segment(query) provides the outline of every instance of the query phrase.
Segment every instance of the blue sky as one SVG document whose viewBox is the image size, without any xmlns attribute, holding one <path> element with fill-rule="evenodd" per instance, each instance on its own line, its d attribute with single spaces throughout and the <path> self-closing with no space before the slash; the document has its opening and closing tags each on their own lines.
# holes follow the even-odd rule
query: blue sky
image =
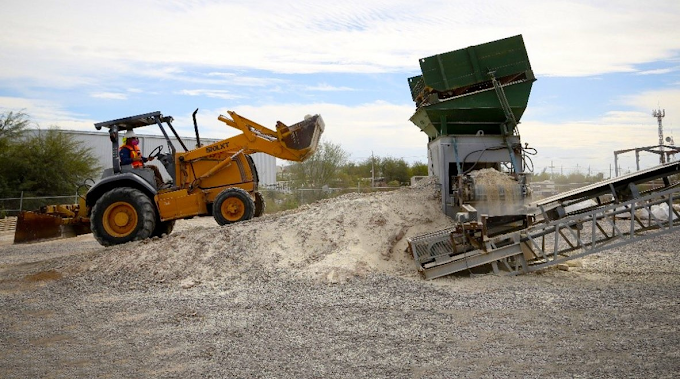
<svg viewBox="0 0 680 379">
<path fill-rule="evenodd" d="M 114 2 L 88 1 L 4 0 L 2 7 L 5 18 L 0 36 L 0 111 L 25 110 L 40 127 L 58 126 L 63 129 L 94 130 L 93 123 L 157 110 L 174 117 L 183 135 L 194 133 L 189 114 L 199 107 L 199 123 L 204 137 L 222 138 L 234 133 L 216 118 L 230 109 L 272 128 L 277 120 L 290 124 L 301 120 L 305 114 L 320 113 L 326 122 L 325 140 L 340 144 L 357 161 L 372 155 L 402 157 L 410 161 L 426 161 L 426 136 L 407 120 L 414 111 L 406 78 L 420 73 L 417 59 L 522 33 L 537 78 L 520 129 L 522 140 L 539 151 L 534 161 L 538 171 L 553 164 L 554 170 L 609 173 L 614 150 L 657 144 L 657 124 L 650 111 L 658 107 L 665 108 L 664 131 L 680 141 L 680 2 L 676 1 L 426 1 L 377 0 L 315 1 L 225 1 L 197 0 L 181 1 L 121 0 Z M 633 153 L 620 159 L 623 170 L 635 168 Z M 653 156 L 643 156 L 643 168 L 659 162 Z"/>
</svg>

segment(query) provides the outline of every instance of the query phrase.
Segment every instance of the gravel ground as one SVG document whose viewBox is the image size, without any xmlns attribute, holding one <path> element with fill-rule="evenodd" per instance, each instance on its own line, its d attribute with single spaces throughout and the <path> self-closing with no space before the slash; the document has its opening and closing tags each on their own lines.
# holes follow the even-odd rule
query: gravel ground
<svg viewBox="0 0 680 379">
<path fill-rule="evenodd" d="M 87 262 L 120 253 L 120 248 L 102 248 L 90 236 L 18 246 L 0 244 L 0 378 L 87 377 L 437 378 L 546 377 L 674 378 L 680 370 L 680 301 L 680 269 L 677 264 L 680 233 L 676 232 L 585 258 L 568 271 L 550 269 L 539 273 L 514 277 L 487 275 L 461 275 L 426 281 L 413 276 L 368 272 L 334 284 L 294 274 L 294 268 L 248 264 L 226 280 L 195 282 L 144 280 L 142 276 L 82 268 Z M 205 225 L 205 220 L 182 221 L 176 230 L 189 234 L 195 224 Z M 162 240 L 149 242 L 162 246 Z"/>
</svg>

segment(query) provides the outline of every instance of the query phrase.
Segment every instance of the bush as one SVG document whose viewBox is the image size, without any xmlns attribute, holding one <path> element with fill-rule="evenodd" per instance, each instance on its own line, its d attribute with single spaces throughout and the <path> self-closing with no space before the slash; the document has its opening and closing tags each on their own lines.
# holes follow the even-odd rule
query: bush
<svg viewBox="0 0 680 379">
<path fill-rule="evenodd" d="M 100 170 L 97 161 L 90 148 L 82 146 L 81 142 L 55 128 L 32 131 L 27 129 L 29 123 L 28 116 L 23 113 L 10 112 L 0 115 L 0 159 L 3 163 L 0 167 L 0 197 L 14 197 L 23 191 L 25 196 L 41 196 L 74 194 L 79 184 L 92 177 Z"/>
</svg>

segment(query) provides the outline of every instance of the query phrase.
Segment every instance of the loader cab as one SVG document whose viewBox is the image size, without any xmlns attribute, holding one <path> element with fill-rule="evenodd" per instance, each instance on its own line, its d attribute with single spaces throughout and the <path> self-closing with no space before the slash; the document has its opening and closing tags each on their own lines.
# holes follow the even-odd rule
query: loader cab
<svg viewBox="0 0 680 379">
<path fill-rule="evenodd" d="M 159 111 L 155 112 L 108 121 L 95 124 L 96 129 L 108 128 L 111 144 L 111 149 L 112 167 L 104 170 L 102 176 L 102 180 L 111 181 L 113 177 L 122 176 L 130 178 L 133 176 L 141 178 L 150 186 L 149 190 L 152 192 L 157 192 L 153 171 L 151 169 L 139 168 L 132 168 L 131 165 L 122 165 L 120 161 L 119 150 L 121 146 L 119 142 L 119 136 L 129 130 L 148 126 L 157 125 L 162 133 L 166 141 L 167 151 L 163 145 L 155 147 L 149 155 L 155 157 L 164 167 L 170 176 L 174 184 L 176 181 L 176 177 L 174 157 L 176 152 L 176 149 L 169 137 L 163 124 L 165 124 L 176 136 L 177 134 L 172 125 L 173 118 L 170 116 L 163 116 Z M 182 140 L 178 138 L 183 147 Z"/>
</svg>

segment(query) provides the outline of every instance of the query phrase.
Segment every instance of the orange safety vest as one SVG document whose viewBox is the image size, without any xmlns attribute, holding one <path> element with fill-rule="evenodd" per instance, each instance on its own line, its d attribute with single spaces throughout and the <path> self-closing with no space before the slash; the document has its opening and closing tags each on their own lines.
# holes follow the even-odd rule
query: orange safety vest
<svg viewBox="0 0 680 379">
<path fill-rule="evenodd" d="M 131 164 L 133 168 L 143 167 L 143 161 L 134 161 L 134 159 L 142 157 L 141 152 L 138 146 L 132 146 L 125 144 L 119 148 L 119 152 L 124 148 L 130 150 L 130 155 L 133 160 L 132 164 Z"/>
</svg>

